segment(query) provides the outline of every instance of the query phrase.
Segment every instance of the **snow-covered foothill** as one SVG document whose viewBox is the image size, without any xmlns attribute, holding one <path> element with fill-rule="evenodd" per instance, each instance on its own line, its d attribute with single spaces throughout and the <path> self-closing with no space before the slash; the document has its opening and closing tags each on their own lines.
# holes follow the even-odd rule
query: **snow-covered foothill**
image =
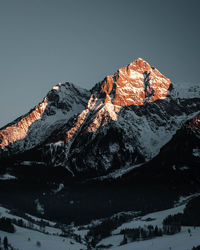
<svg viewBox="0 0 200 250">
<path fill-rule="evenodd" d="M 21 250 L 36 250 L 40 249 L 45 250 L 57 250 L 55 249 L 64 250 L 74 250 L 87 249 L 84 245 L 77 242 L 72 239 L 58 236 L 50 234 L 46 234 L 36 231 L 16 226 L 15 225 L 16 232 L 14 233 L 9 233 L 1 231 L 0 232 L 0 237 L 3 239 L 6 235 L 8 239 L 8 241 L 13 247 L 18 249 Z"/>
<path fill-rule="evenodd" d="M 147 250 L 145 249 L 152 250 L 191 250 L 195 246 L 199 246 L 200 244 L 200 227 L 192 228 L 194 227 L 182 227 L 182 228 L 181 232 L 173 235 L 165 235 L 161 237 L 154 238 L 150 240 L 140 241 L 133 242 L 122 246 L 118 246 L 119 241 L 117 238 L 117 241 L 115 245 L 118 245 L 109 249 L 122 250 Z M 190 234 L 188 231 L 189 229 L 191 232 Z"/>
<path fill-rule="evenodd" d="M 199 196 L 200 194 L 196 193 L 186 197 L 181 196 L 179 200 L 175 203 L 175 207 L 165 210 L 155 212 L 147 214 L 141 217 L 141 216 L 135 218 L 131 221 L 123 224 L 113 231 L 111 236 L 103 239 L 99 242 L 97 246 L 104 245 L 112 245 L 111 249 L 119 249 L 129 250 L 136 249 L 141 250 L 146 249 L 150 249 L 161 250 L 159 249 L 167 250 L 171 248 L 175 250 L 191 250 L 194 245 L 200 245 L 200 227 L 182 227 L 181 232 L 174 235 L 164 235 L 161 237 L 154 238 L 149 240 L 137 241 L 120 246 L 123 239 L 123 235 L 119 232 L 124 229 L 139 228 L 137 227 L 145 228 L 149 225 L 158 226 L 158 228 L 162 228 L 162 222 L 167 216 L 172 215 L 179 213 L 183 213 L 183 211 L 187 203 L 192 199 Z M 191 232 L 191 237 L 188 231 L 189 228 Z M 185 242 L 182 245 L 181 241 Z"/>
</svg>

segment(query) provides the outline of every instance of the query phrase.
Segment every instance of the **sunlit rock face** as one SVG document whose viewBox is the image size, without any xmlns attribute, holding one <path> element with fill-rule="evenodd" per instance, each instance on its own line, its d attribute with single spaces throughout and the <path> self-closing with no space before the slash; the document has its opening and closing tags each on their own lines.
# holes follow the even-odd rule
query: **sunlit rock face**
<svg viewBox="0 0 200 250">
<path fill-rule="evenodd" d="M 28 132 L 30 126 L 36 121 L 40 119 L 42 115 L 45 110 L 48 103 L 46 97 L 43 102 L 36 106 L 33 111 L 31 111 L 28 115 L 23 117 L 23 118 L 18 120 L 14 123 L 9 126 L 9 125 L 0 131 L 0 148 L 3 149 L 9 145 L 19 140 L 21 140 L 25 138 Z"/>
<path fill-rule="evenodd" d="M 1 155 L 11 156 L 32 149 L 37 150 L 39 161 L 43 160 L 47 165 L 54 166 L 62 166 L 69 170 L 72 175 L 91 176 L 97 176 L 106 174 L 117 169 L 122 170 L 142 164 L 150 160 L 158 154 L 160 150 L 172 137 L 185 121 L 195 116 L 200 109 L 200 94 L 198 97 L 196 90 L 186 95 L 172 87 L 171 81 L 159 72 L 155 67 L 151 67 L 147 62 L 140 58 L 126 66 L 116 71 L 115 75 L 108 76 L 102 81 L 98 83 L 89 91 L 77 88 L 72 84 L 68 83 L 56 85 L 47 95 L 41 105 L 41 111 L 37 111 L 37 106 L 27 114 L 0 130 L 0 137 Z M 24 119 L 29 121 L 22 126 L 17 125 Z M 36 112 L 32 119 L 32 112 Z M 16 131 L 17 126 L 17 137 Z"/>
<path fill-rule="evenodd" d="M 170 80 L 160 73 L 155 67 L 151 67 L 147 62 L 140 58 L 127 66 L 117 70 L 115 74 L 111 76 L 107 76 L 104 81 L 96 85 L 92 90 L 94 97 L 95 95 L 96 105 L 95 109 L 97 112 L 93 117 L 92 121 L 90 125 L 87 129 L 88 132 L 95 132 L 99 127 L 104 125 L 111 120 L 117 121 L 117 114 L 121 109 L 123 107 L 134 105 L 144 105 L 144 104 L 167 98 L 168 95 L 170 95 L 170 89 L 172 85 Z M 92 108 L 94 110 L 94 104 Z"/>
<path fill-rule="evenodd" d="M 120 69 L 112 76 L 107 76 L 102 85 L 101 92 L 106 94 L 105 102 L 111 101 L 114 105 L 123 106 L 138 105 L 142 105 L 147 102 L 152 102 L 157 100 L 166 98 L 169 93 L 168 91 L 171 83 L 172 82 L 163 75 L 155 68 L 150 66 L 147 62 L 140 58 L 127 66 Z"/>
<path fill-rule="evenodd" d="M 0 131 L 0 156 L 5 151 L 7 155 L 24 151 L 32 148 L 40 144 L 46 140 L 50 136 L 53 131 L 58 129 L 70 119 L 70 118 L 84 109 L 88 99 L 89 95 L 89 91 L 82 89 L 77 89 L 73 84 L 69 83 L 60 83 L 52 88 L 42 102 L 26 114 L 4 127 Z"/>
</svg>

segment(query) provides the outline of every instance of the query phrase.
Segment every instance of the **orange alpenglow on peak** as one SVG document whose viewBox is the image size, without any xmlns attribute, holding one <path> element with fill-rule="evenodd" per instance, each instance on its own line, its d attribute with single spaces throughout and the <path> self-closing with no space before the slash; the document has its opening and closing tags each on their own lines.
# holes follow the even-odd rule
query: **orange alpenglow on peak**
<svg viewBox="0 0 200 250">
<path fill-rule="evenodd" d="M 106 94 L 105 102 L 111 102 L 115 105 L 122 106 L 138 105 L 142 105 L 147 102 L 151 102 L 155 101 L 159 99 L 165 99 L 169 94 L 169 90 L 171 83 L 171 81 L 163 75 L 155 68 L 150 66 L 147 62 L 140 58 L 138 59 L 129 64 L 129 65 L 119 69 L 114 75 L 108 76 L 105 79 L 102 85 L 101 92 Z"/>
</svg>

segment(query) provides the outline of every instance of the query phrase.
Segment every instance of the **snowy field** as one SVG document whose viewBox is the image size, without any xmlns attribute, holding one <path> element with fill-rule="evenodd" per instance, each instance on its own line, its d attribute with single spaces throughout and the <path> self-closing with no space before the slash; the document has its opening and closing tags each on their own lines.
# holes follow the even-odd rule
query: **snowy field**
<svg viewBox="0 0 200 250">
<path fill-rule="evenodd" d="M 37 249 L 52 250 L 74 250 L 87 249 L 83 244 L 80 244 L 73 239 L 59 236 L 62 232 L 60 228 L 55 228 L 55 222 L 50 221 L 46 220 L 42 220 L 49 223 L 49 226 L 45 226 L 45 233 L 40 232 L 35 230 L 41 230 L 39 225 L 33 223 L 34 230 L 14 225 L 16 231 L 15 233 L 11 233 L 0 231 L 0 238 L 3 239 L 6 235 L 9 243 L 15 248 L 21 250 L 33 250 Z M 0 206 L 0 217 L 4 217 L 12 219 L 22 219 L 25 225 L 29 226 L 29 220 L 10 214 L 10 210 Z M 42 219 L 26 214 L 33 219 L 38 222 Z M 36 243 L 39 242 L 39 244 L 40 246 Z"/>
<path fill-rule="evenodd" d="M 175 214 L 183 211 L 184 205 L 171 209 L 170 209 L 150 214 L 132 221 L 124 224 L 115 230 L 113 231 L 113 235 L 107 238 L 102 240 L 98 245 L 107 245 L 112 244 L 111 249 L 126 250 L 192 250 L 192 247 L 195 246 L 200 245 L 200 227 L 182 227 L 181 232 L 173 235 L 166 235 L 148 240 L 133 242 L 127 244 L 122 246 L 119 246 L 123 239 L 123 235 L 118 234 L 121 229 L 130 228 L 135 228 L 140 226 L 143 227 L 146 225 L 153 225 L 161 227 L 163 219 L 170 214 Z M 153 218 L 156 220 L 148 221 L 144 221 L 148 218 Z M 190 229 L 191 233 L 188 232 L 188 229 Z"/>
<path fill-rule="evenodd" d="M 39 232 L 32 230 L 26 229 L 21 227 L 15 226 L 17 232 L 13 233 L 9 233 L 1 231 L 0 232 L 0 237 L 3 238 L 7 235 L 8 241 L 9 243 L 16 248 L 20 250 L 36 250 L 40 249 L 45 250 L 75 250 L 86 249 L 85 245 L 80 244 L 72 239 L 57 236 L 53 235 L 49 235 Z M 39 247 L 37 246 L 37 242 L 40 242 L 41 246 Z"/>
<path fill-rule="evenodd" d="M 150 225 L 162 227 L 162 221 L 169 215 L 173 215 L 178 213 L 182 213 L 188 201 L 193 197 L 199 196 L 199 194 L 191 196 L 185 198 L 181 198 L 174 208 L 169 209 L 148 214 L 144 216 L 136 218 L 129 222 L 123 224 L 112 232 L 112 236 L 111 236 L 100 241 L 97 246 L 104 245 L 104 246 L 113 245 L 109 249 L 124 250 L 192 250 L 192 247 L 195 246 L 200 245 L 200 227 L 182 227 L 181 232 L 173 235 L 164 235 L 161 237 L 157 237 L 152 239 L 132 242 L 122 246 L 119 246 L 123 239 L 123 235 L 119 234 L 122 229 L 144 227 Z M 188 229 L 190 229 L 191 233 L 188 232 Z"/>
<path fill-rule="evenodd" d="M 178 213 L 182 213 L 188 201 L 193 198 L 199 195 L 199 194 L 183 198 L 183 197 L 177 202 L 173 208 L 165 210 L 147 214 L 143 216 L 139 216 L 113 230 L 111 236 L 103 239 L 97 244 L 97 247 L 102 245 L 106 246 L 110 245 L 109 249 L 124 250 L 192 250 L 193 246 L 200 245 L 200 227 L 182 227 L 180 232 L 173 235 L 165 235 L 151 239 L 141 241 L 129 242 L 126 245 L 119 246 L 123 239 L 123 235 L 119 234 L 122 229 L 144 227 L 150 225 L 162 227 L 162 221 L 169 215 L 173 215 Z M 62 232 L 60 228 L 56 227 L 55 222 L 44 220 L 44 221 L 49 223 L 49 226 L 45 226 L 45 230 L 43 229 L 45 233 L 41 232 L 41 228 L 36 224 L 42 219 L 26 214 L 37 222 L 33 224 L 34 230 L 14 225 L 16 232 L 14 233 L 8 233 L 0 230 L 0 236 L 2 240 L 6 235 L 9 243 L 15 248 L 19 250 L 34 250 L 38 249 L 47 250 L 85 250 L 87 249 L 84 238 L 88 231 L 87 228 L 88 225 L 84 225 L 82 230 L 72 225 L 71 228 L 74 234 L 80 236 L 83 243 L 79 243 L 72 238 L 59 236 Z M 10 214 L 10 210 L 0 206 L 0 217 L 5 217 L 13 219 L 22 219 L 25 225 L 29 225 L 29 220 Z M 100 247 L 95 249 L 106 249 L 101 247 Z M 98 223 L 97 219 L 96 223 Z"/>
<path fill-rule="evenodd" d="M 149 240 L 146 240 L 137 242 L 133 242 L 126 245 L 111 248 L 113 249 L 120 250 L 192 250 L 193 246 L 195 246 L 200 245 L 200 227 L 194 229 L 193 227 L 182 227 L 182 228 L 181 232 L 174 235 L 166 235 Z M 191 237 L 188 232 L 188 228 L 192 229 L 191 230 Z"/>
</svg>

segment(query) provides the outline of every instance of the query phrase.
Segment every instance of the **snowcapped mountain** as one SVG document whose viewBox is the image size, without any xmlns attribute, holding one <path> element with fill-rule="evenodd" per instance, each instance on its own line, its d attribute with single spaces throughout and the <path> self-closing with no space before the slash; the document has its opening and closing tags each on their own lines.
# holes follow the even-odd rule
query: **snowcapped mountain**
<svg viewBox="0 0 200 250">
<path fill-rule="evenodd" d="M 197 115 L 200 105 L 200 90 L 198 86 L 191 88 L 184 85 L 183 92 L 181 85 L 172 84 L 170 80 L 160 73 L 155 67 L 151 67 L 147 62 L 140 58 L 126 66 L 116 71 L 114 75 L 108 76 L 102 81 L 98 83 L 89 91 L 77 88 L 72 84 L 67 83 L 55 85 L 43 101 L 27 114 L 4 127 L 0 131 L 0 155 L 2 159 L 12 160 L 14 155 L 18 164 L 33 165 L 40 162 L 48 166 L 60 166 L 66 168 L 72 176 L 91 177 L 106 175 L 118 169 L 123 170 L 142 164 L 149 161 L 159 154 L 161 148 L 170 141 L 173 136 L 183 123 Z"/>
<path fill-rule="evenodd" d="M 60 83 L 58 85 L 54 86 L 41 103 L 36 106 L 24 116 L 20 117 L 0 130 L 0 153 L 7 155 L 7 156 L 28 150 L 40 144 L 45 141 L 48 136 L 56 129 L 58 129 L 65 123 L 74 115 L 81 112 L 84 108 L 87 102 L 89 95 L 89 91 L 80 88 L 76 88 L 73 84 L 69 83 L 64 84 Z"/>
</svg>

